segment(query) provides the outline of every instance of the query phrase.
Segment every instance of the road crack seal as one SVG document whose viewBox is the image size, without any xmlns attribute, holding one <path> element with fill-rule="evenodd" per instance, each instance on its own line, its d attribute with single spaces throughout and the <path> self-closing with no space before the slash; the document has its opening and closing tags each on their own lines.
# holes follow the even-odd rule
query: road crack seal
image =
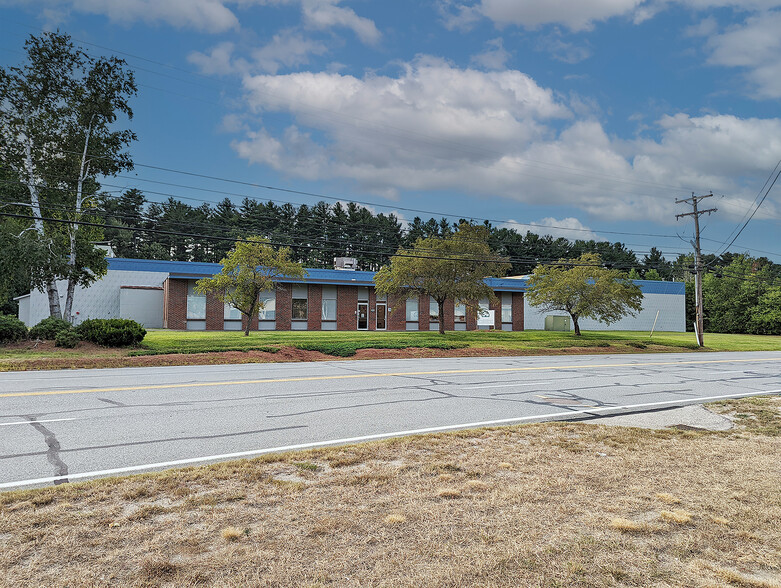
<svg viewBox="0 0 781 588">
<path fill-rule="evenodd" d="M 67 483 L 68 467 L 60 457 L 61 446 L 54 433 L 40 423 L 36 421 L 34 417 L 27 416 L 33 428 L 43 435 L 48 449 L 46 454 L 48 462 L 55 468 L 55 475 L 59 478 L 53 482 L 56 485 Z"/>
</svg>

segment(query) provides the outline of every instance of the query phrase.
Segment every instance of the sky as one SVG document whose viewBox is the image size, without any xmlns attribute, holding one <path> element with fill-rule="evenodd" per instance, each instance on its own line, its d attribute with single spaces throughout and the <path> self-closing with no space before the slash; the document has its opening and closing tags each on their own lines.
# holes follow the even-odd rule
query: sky
<svg viewBox="0 0 781 588">
<path fill-rule="evenodd" d="M 194 205 L 227 197 L 239 203 L 244 196 L 280 202 L 357 201 L 377 212 L 393 212 L 406 223 L 416 216 L 489 219 L 496 225 L 565 237 L 621 241 L 641 255 L 655 245 L 671 258 L 692 251 L 693 218 L 675 219 L 692 208 L 675 200 L 713 192 L 702 204 L 719 211 L 702 218 L 703 253 L 721 253 L 754 209 L 781 155 L 781 0 L 393 0 L 0 0 L 0 66 L 19 64 L 25 37 L 48 29 L 67 32 L 91 54 L 122 56 L 136 73 L 139 89 L 132 121 L 120 121 L 139 135 L 131 149 L 136 169 L 103 182 L 107 191 L 138 187 L 156 202 L 172 195 Z M 730 249 L 781 262 L 781 184 L 779 180 Z"/>
</svg>

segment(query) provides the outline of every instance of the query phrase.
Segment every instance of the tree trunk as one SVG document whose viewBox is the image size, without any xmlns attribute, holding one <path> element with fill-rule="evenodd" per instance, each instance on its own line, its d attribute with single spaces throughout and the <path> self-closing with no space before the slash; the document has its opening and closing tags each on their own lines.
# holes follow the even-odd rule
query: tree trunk
<svg viewBox="0 0 781 588">
<path fill-rule="evenodd" d="M 30 206 L 34 217 L 33 221 L 34 227 L 42 242 L 48 241 L 45 231 L 42 215 L 34 165 L 32 156 L 33 146 L 29 133 L 28 133 L 24 144 L 25 148 L 25 165 L 27 173 L 26 183 L 30 194 L 31 202 Z M 48 299 L 51 317 L 62 318 L 59 295 L 55 279 L 51 277 L 47 282 L 46 287 L 46 291 Z M 29 127 L 29 118 L 25 115 L 25 125 Z"/>
<path fill-rule="evenodd" d="M 50 317 L 58 318 L 62 318 L 59 295 L 55 280 L 50 280 L 47 284 L 46 291 L 48 299 L 50 311 Z"/>
<path fill-rule="evenodd" d="M 76 282 L 76 238 L 79 227 L 78 222 L 80 219 L 84 199 L 83 190 L 83 184 L 89 172 L 90 165 L 87 159 L 88 148 L 91 136 L 92 126 L 91 121 L 87 129 L 77 182 L 76 199 L 74 217 L 75 222 L 68 225 L 69 243 L 68 270 L 68 278 L 65 305 L 62 318 L 70 322 Z"/>
<path fill-rule="evenodd" d="M 73 300 L 75 289 L 76 284 L 75 277 L 69 276 L 66 289 L 66 294 L 65 305 L 63 309 L 62 316 L 63 319 L 71 323 L 72 315 L 72 310 Z"/>
<path fill-rule="evenodd" d="M 444 300 L 437 300 L 438 306 L 439 330 L 439 334 L 443 335 L 445 334 L 444 317 Z"/>
<path fill-rule="evenodd" d="M 250 332 L 252 316 L 255 314 L 257 307 L 257 303 L 254 303 L 251 307 L 246 315 L 247 320 L 245 329 L 244 336 L 249 336 Z M 256 298 L 257 300 L 257 295 Z"/>
<path fill-rule="evenodd" d="M 577 336 L 581 336 L 581 332 L 579 326 L 578 320 L 578 316 L 576 315 L 572 315 L 573 323 L 576 337 Z"/>
</svg>

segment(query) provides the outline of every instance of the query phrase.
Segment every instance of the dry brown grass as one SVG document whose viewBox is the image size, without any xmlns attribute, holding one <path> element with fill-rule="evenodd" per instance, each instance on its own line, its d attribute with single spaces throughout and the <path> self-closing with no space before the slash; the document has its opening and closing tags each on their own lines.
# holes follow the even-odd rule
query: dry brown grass
<svg viewBox="0 0 781 588">
<path fill-rule="evenodd" d="M 777 588 L 781 579 L 781 437 L 739 433 L 715 434 L 687 431 L 649 431 L 582 424 L 544 424 L 431 435 L 335 448 L 28 491 L 0 494 L 0 586 L 368 586 L 584 586 L 703 586 Z M 687 523 L 666 522 L 659 503 L 671 504 L 691 517 Z"/>
<path fill-rule="evenodd" d="M 673 511 L 668 511 L 664 510 L 660 512 L 660 518 L 665 521 L 677 524 L 686 524 L 692 521 L 692 514 L 680 509 L 677 509 Z"/>
<path fill-rule="evenodd" d="M 400 524 L 406 522 L 407 518 L 403 515 L 395 513 L 387 515 L 384 519 L 384 522 L 388 524 Z"/>
<path fill-rule="evenodd" d="M 244 533 L 241 529 L 234 527 L 225 527 L 221 532 L 221 537 L 227 541 L 236 541 L 240 539 Z"/>
<path fill-rule="evenodd" d="M 671 494 L 664 492 L 656 493 L 655 496 L 658 499 L 668 504 L 677 504 L 681 502 L 681 500 Z"/>
<path fill-rule="evenodd" d="M 612 518 L 610 522 L 610 528 L 623 532 L 631 533 L 648 532 L 653 529 L 647 524 L 643 522 L 634 521 L 623 517 Z"/>
</svg>

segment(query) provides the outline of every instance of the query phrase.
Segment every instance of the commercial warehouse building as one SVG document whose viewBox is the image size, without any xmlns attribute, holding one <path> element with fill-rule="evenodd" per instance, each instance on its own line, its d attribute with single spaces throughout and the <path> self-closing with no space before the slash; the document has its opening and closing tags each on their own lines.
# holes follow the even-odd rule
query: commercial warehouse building
<svg viewBox="0 0 781 588">
<path fill-rule="evenodd" d="M 251 330 L 384 330 L 399 331 L 438 330 L 440 320 L 449 331 L 493 328 L 508 331 L 544 328 L 546 315 L 562 313 L 540 313 L 525 301 L 526 280 L 522 278 L 488 278 L 486 282 L 496 294 L 498 302 L 478 301 L 486 312 L 479 315 L 456 301 L 447 301 L 441 317 L 436 303 L 425 296 L 404 300 L 390 299 L 375 293 L 373 281 L 375 272 L 339 269 L 308 269 L 304 280 L 280 280 L 275 290 L 261 294 L 264 306 L 250 324 Z M 220 272 L 221 264 L 108 258 L 108 274 L 87 288 L 78 288 L 74 296 L 73 310 L 75 323 L 90 318 L 127 318 L 136 320 L 147 327 L 187 330 L 243 330 L 242 314 L 210 295 L 197 294 L 194 289 L 197 280 Z M 627 317 L 609 326 L 586 319 L 581 320 L 581 329 L 650 330 L 656 321 L 656 331 L 685 331 L 685 307 L 684 284 L 679 282 L 636 281 L 644 293 L 643 309 L 636 317 Z M 18 298 L 20 318 L 30 327 L 48 316 L 48 301 L 45 293 L 34 291 Z"/>
</svg>

